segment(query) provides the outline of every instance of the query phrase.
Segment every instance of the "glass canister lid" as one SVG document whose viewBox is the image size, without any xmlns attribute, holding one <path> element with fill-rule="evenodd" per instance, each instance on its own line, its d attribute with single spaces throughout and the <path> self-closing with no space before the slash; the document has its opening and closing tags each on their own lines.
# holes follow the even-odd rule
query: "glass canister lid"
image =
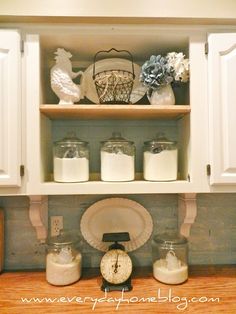
<svg viewBox="0 0 236 314">
<path fill-rule="evenodd" d="M 175 141 L 169 140 L 165 135 L 164 133 L 158 133 L 156 137 L 157 138 L 151 139 L 153 140 L 145 141 L 144 144 L 146 145 L 153 146 L 151 145 L 156 145 L 160 144 L 160 145 L 164 144 L 169 145 L 175 145 L 178 143 Z"/>
<path fill-rule="evenodd" d="M 133 145 L 134 143 L 134 142 L 127 140 L 126 139 L 122 137 L 120 132 L 113 132 L 112 135 L 112 137 L 104 141 L 101 141 L 101 142 L 103 145 L 106 144 L 110 145 L 115 144 L 128 144 Z"/>
<path fill-rule="evenodd" d="M 168 150 L 173 150 L 177 149 L 177 142 L 175 141 L 170 140 L 167 138 L 166 138 L 164 133 L 161 133 L 157 134 L 157 137 L 149 141 L 145 141 L 144 144 L 145 150 L 146 150 L 154 154 L 157 154 L 163 151 Z"/>
<path fill-rule="evenodd" d="M 54 153 L 54 157 L 72 159 L 76 158 L 87 157 L 86 155 L 88 151 L 89 147 L 88 142 L 82 140 L 76 137 L 74 133 L 69 133 L 66 137 L 61 140 L 54 142 L 54 146 L 53 149 Z"/>
<path fill-rule="evenodd" d="M 59 234 L 60 235 L 49 237 L 48 236 L 47 242 L 46 242 L 48 246 L 53 246 L 60 247 L 74 244 L 80 242 L 81 240 L 80 236 L 75 232 L 63 230 L 61 230 Z"/>
<path fill-rule="evenodd" d="M 178 245 L 187 244 L 188 241 L 187 238 L 186 238 L 179 233 L 177 232 L 173 232 L 169 233 L 166 233 L 154 236 L 153 241 L 162 245 Z"/>
<path fill-rule="evenodd" d="M 71 132 L 67 134 L 67 136 L 60 140 L 54 142 L 55 145 L 76 145 L 74 144 L 81 145 L 86 145 L 89 143 L 85 141 L 84 141 L 77 137 L 76 138 L 76 134 L 73 132 Z"/>
</svg>

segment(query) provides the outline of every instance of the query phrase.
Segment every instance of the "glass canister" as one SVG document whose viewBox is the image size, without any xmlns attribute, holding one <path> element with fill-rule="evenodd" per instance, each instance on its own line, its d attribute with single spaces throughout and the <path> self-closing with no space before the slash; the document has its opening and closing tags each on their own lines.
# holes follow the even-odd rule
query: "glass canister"
<svg viewBox="0 0 236 314">
<path fill-rule="evenodd" d="M 88 142 L 83 141 L 78 138 L 73 134 L 70 136 L 66 137 L 61 140 L 54 142 L 54 151 L 53 149 L 54 157 L 53 161 L 54 169 L 54 181 L 59 182 L 81 182 L 89 180 L 89 149 Z"/>
<path fill-rule="evenodd" d="M 124 139 L 119 132 L 113 132 L 112 137 L 105 141 L 101 142 L 102 146 L 101 147 L 101 180 L 106 181 L 130 181 L 134 180 L 135 176 L 135 147 L 134 142 Z"/>
<path fill-rule="evenodd" d="M 78 246 L 79 242 L 79 238 L 74 236 L 70 233 L 62 231 L 59 236 L 49 238 L 47 244 L 46 269 L 46 279 L 50 284 L 60 286 L 68 285 L 73 283 L 79 280 L 81 276 L 82 262 L 82 256 L 79 250 Z"/>
<path fill-rule="evenodd" d="M 178 163 L 178 154 L 177 143 L 166 138 L 164 134 L 160 133 L 157 138 L 149 141 L 144 142 L 143 168 L 143 174 L 145 180 L 154 181 L 172 181 L 177 179 Z"/>
<path fill-rule="evenodd" d="M 153 276 L 159 281 L 168 284 L 180 284 L 184 282 L 188 279 L 188 243 L 186 238 L 181 235 L 177 233 L 171 233 L 169 234 L 164 234 L 161 236 L 157 235 L 153 237 L 152 244 L 153 270 Z"/>
</svg>

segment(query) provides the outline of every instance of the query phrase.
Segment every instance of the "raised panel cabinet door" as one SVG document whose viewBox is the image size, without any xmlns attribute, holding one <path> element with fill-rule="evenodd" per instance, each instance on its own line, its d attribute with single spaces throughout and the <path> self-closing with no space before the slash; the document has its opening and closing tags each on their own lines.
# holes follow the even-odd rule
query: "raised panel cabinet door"
<svg viewBox="0 0 236 314">
<path fill-rule="evenodd" d="M 209 154 L 211 169 L 210 182 L 212 185 L 217 184 L 236 184 L 236 33 L 222 33 L 218 34 L 210 34 L 208 39 L 209 41 L 209 49 L 208 62 L 209 104 Z"/>
<path fill-rule="evenodd" d="M 21 69 L 20 34 L 14 30 L 0 30 L 0 186 L 20 186 L 21 181 L 20 176 L 21 144 L 21 117 L 20 113 L 21 95 Z"/>
</svg>

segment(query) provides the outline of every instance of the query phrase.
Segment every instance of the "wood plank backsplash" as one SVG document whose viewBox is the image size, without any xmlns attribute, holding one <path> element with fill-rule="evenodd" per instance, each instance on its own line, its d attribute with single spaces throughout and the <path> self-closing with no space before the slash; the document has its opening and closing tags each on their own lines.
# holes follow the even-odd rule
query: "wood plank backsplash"
<svg viewBox="0 0 236 314">
<path fill-rule="evenodd" d="M 236 264 L 236 194 L 231 194 L 199 194 L 197 198 L 198 214 L 195 223 L 192 228 L 189 240 L 189 264 Z M 28 211 L 29 202 L 28 197 L 24 196 L 10 197 L 0 197 L 0 207 L 4 208 L 5 224 L 5 262 L 5 270 L 45 268 L 45 245 L 40 244 L 37 240 L 35 231 L 29 220 Z M 150 213 L 153 219 L 154 225 L 154 233 L 162 233 L 170 228 L 177 228 L 178 200 L 178 195 L 174 194 L 164 194 L 148 195 L 115 195 L 115 197 L 122 197 L 129 198 L 142 204 Z M 78 196 L 49 196 L 49 217 L 53 215 L 62 215 L 64 218 L 64 228 L 79 229 L 80 220 L 83 213 L 90 205 L 99 200 L 113 196 L 99 195 Z M 135 266 L 151 266 L 151 239 L 145 245 L 131 253 Z M 82 244 L 83 261 L 83 265 L 87 267 L 97 267 L 102 254 L 88 245 L 85 239 Z"/>
<path fill-rule="evenodd" d="M 4 213 L 3 209 L 0 208 L 0 273 L 3 269 L 4 265 Z"/>
</svg>

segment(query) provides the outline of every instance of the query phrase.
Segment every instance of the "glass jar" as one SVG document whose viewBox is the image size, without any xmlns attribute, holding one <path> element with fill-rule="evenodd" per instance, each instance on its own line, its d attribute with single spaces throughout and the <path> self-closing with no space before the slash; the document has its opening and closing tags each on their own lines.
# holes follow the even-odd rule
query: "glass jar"
<svg viewBox="0 0 236 314">
<path fill-rule="evenodd" d="M 54 170 L 54 181 L 59 182 L 81 182 L 89 180 L 89 151 L 88 142 L 83 141 L 78 138 L 74 135 L 63 138 L 64 139 L 54 142 L 54 151 L 53 149 L 54 156 L 53 160 Z"/>
<path fill-rule="evenodd" d="M 135 147 L 134 142 L 124 139 L 119 132 L 113 132 L 112 137 L 105 141 L 101 142 L 102 146 L 101 147 L 101 180 L 106 181 L 130 181 L 134 180 L 135 176 Z"/>
<path fill-rule="evenodd" d="M 152 244 L 153 272 L 153 276 L 159 281 L 168 284 L 178 284 L 182 283 L 186 281 L 188 277 L 188 243 L 186 238 L 177 233 L 172 233 L 170 234 L 164 234 L 161 236 L 157 235 L 153 237 Z"/>
<path fill-rule="evenodd" d="M 144 179 L 151 181 L 171 181 L 177 179 L 178 160 L 178 156 L 177 143 L 166 138 L 162 132 L 156 137 L 158 138 L 148 141 L 144 142 L 143 170 Z"/>
<path fill-rule="evenodd" d="M 49 238 L 47 245 L 46 268 L 46 279 L 50 284 L 60 286 L 68 285 L 73 283 L 79 280 L 81 276 L 82 260 L 82 256 L 78 248 L 79 239 L 69 233 L 61 232 L 59 236 Z"/>
</svg>

